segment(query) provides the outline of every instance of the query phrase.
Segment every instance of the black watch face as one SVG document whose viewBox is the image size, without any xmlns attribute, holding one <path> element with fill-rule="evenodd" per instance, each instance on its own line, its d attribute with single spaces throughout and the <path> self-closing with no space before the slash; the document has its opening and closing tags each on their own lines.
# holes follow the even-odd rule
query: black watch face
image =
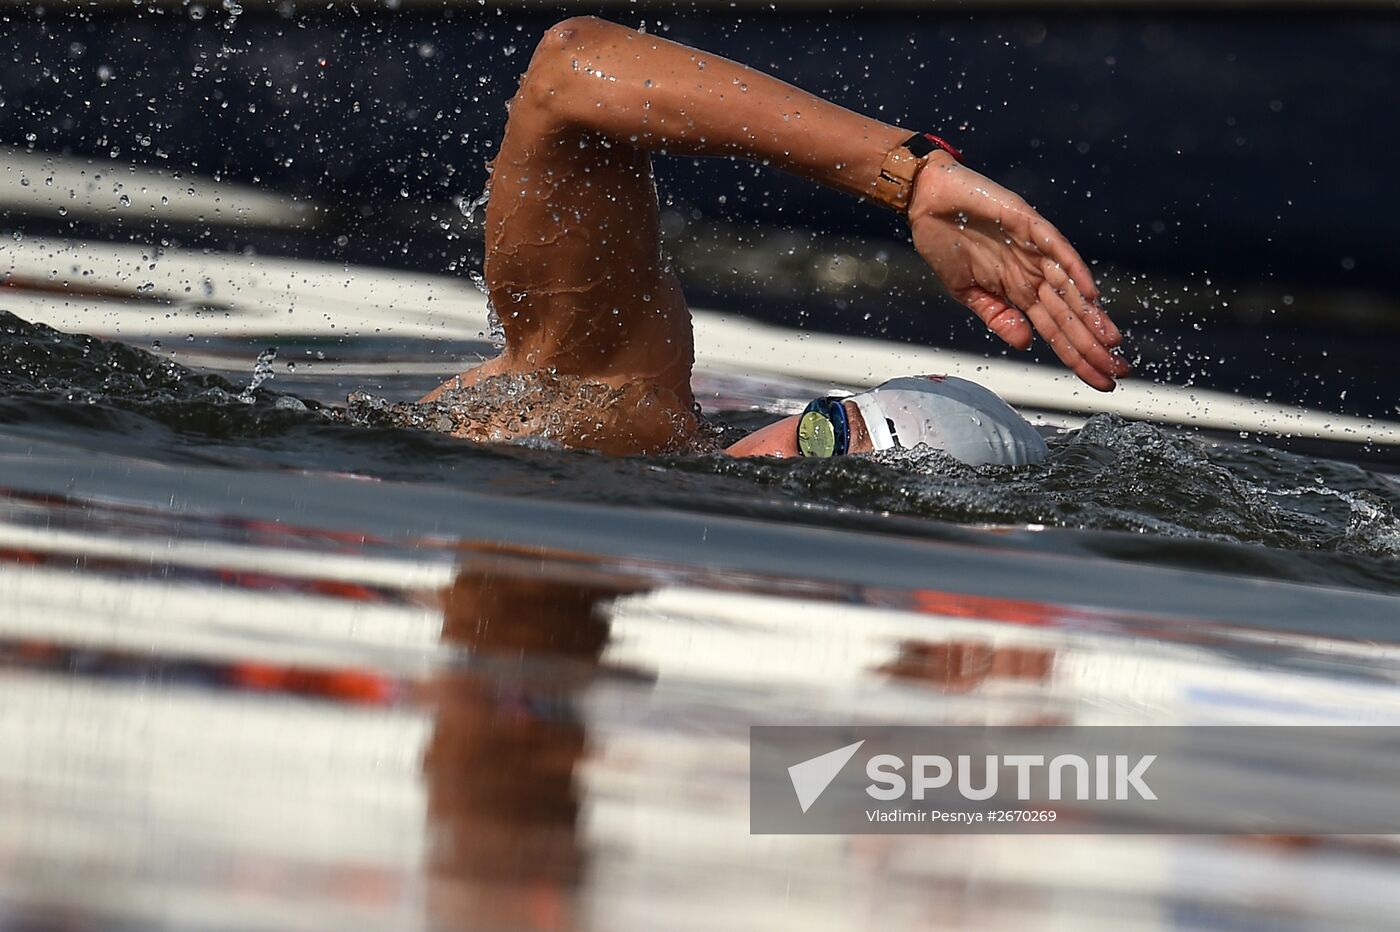
<svg viewBox="0 0 1400 932">
<path fill-rule="evenodd" d="M 929 154 L 936 148 L 935 144 L 922 134 L 917 134 L 904 143 L 905 147 L 914 155 L 921 158 Z"/>
</svg>

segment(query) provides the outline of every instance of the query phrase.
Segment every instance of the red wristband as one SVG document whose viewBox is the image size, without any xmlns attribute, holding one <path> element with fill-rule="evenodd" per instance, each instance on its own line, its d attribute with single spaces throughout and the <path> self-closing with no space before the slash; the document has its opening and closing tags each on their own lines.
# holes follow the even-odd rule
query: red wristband
<svg viewBox="0 0 1400 932">
<path fill-rule="evenodd" d="M 941 149 L 949 154 L 959 163 L 963 163 L 964 159 L 961 151 L 942 138 L 932 133 L 918 133 L 904 143 L 905 148 L 909 149 L 916 157 L 922 158 L 932 152 L 936 148 Z"/>
</svg>

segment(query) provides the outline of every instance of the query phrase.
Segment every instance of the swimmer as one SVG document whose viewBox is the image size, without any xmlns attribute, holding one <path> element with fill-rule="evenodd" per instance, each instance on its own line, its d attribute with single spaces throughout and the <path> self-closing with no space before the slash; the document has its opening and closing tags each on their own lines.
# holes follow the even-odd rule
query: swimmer
<svg viewBox="0 0 1400 932">
<path fill-rule="evenodd" d="M 420 402 L 452 414 L 454 434 L 483 441 L 538 435 L 565 445 L 621 455 L 689 449 L 701 431 L 691 386 L 694 334 L 681 286 L 662 260 L 652 154 L 741 158 L 760 162 L 896 210 L 908 218 L 914 246 L 948 291 L 1007 344 L 1026 350 L 1035 330 L 1081 380 L 1106 392 L 1130 370 L 1117 351 L 1122 336 L 1102 309 L 1090 270 L 1065 238 L 1019 196 L 963 165 L 958 151 L 942 138 L 870 119 L 740 64 L 596 18 L 563 20 L 544 35 L 519 86 L 492 171 L 485 229 L 485 279 L 506 338 L 500 355 L 444 383 Z M 1012 409 L 986 388 L 955 378 L 909 377 L 851 397 L 816 399 L 803 414 L 765 427 L 728 447 L 733 456 L 829 456 L 927 443 L 971 463 L 1034 461 L 1045 454 L 1042 438 Z M 473 398 L 492 400 L 490 415 L 461 417 Z"/>
</svg>

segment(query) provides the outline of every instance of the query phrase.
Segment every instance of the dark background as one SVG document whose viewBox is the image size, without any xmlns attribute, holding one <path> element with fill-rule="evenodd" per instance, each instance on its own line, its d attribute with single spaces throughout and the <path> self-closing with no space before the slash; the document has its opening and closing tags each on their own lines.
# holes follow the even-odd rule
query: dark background
<svg viewBox="0 0 1400 932">
<path fill-rule="evenodd" d="M 761 67 L 816 93 L 893 122 L 947 134 L 967 151 L 970 164 L 1026 195 L 1097 264 L 1145 374 L 1358 413 L 1397 416 L 1391 359 L 1400 344 L 1400 292 L 1391 273 L 1397 239 L 1396 88 L 1400 73 L 1400 17 L 1394 11 L 1142 11 L 1112 7 L 922 12 L 871 2 L 828 10 L 753 12 L 671 5 L 595 12 Z M 254 184 L 310 198 L 327 210 L 325 222 L 305 233 L 109 226 L 5 216 L 6 228 L 258 250 L 439 271 L 480 267 L 479 241 L 453 200 L 479 192 L 505 118 L 505 106 L 541 32 L 564 13 L 590 12 L 586 4 L 530 12 L 471 4 L 391 10 L 370 6 L 185 6 L 0 10 L 12 51 L 0 61 L 0 144 L 84 155 Z M 693 301 L 811 328 L 1001 352 L 969 315 L 950 309 L 913 258 L 896 217 L 766 169 L 740 163 L 674 159 L 659 165 L 669 242 Z M 890 272 L 851 282 L 822 273 L 840 255 Z"/>
</svg>

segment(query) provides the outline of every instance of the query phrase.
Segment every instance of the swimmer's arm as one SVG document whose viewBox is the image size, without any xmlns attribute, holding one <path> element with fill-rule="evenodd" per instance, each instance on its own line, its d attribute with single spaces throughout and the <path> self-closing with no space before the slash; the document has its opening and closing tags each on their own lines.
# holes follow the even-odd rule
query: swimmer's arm
<svg viewBox="0 0 1400 932">
<path fill-rule="evenodd" d="M 798 456 L 796 433 L 799 416 L 790 416 L 777 421 L 743 437 L 738 441 L 726 448 L 724 452 L 731 456 L 740 457 L 767 457 L 789 458 Z"/>
<path fill-rule="evenodd" d="M 529 103 L 550 112 L 557 123 L 587 129 L 656 153 L 738 157 L 767 163 L 856 196 L 870 197 L 886 154 L 909 137 L 910 133 L 845 109 L 756 70 L 701 51 L 591 17 L 577 17 L 556 25 L 541 43 L 521 89 Z"/>
<path fill-rule="evenodd" d="M 588 131 L 649 152 L 736 157 L 760 161 L 856 196 L 870 198 L 886 154 L 910 136 L 911 132 L 861 115 L 740 64 L 594 18 L 567 19 L 549 31 L 533 58 L 516 103 L 548 115 L 547 124 Z M 1030 345 L 1032 325 L 1076 374 L 1095 387 L 1107 391 L 1129 367 L 1110 351 L 1121 343 L 1121 335 L 1097 304 L 1099 294 L 1087 266 L 1064 237 L 1018 196 L 939 152 L 929 155 L 930 164 L 919 174 L 909 216 L 916 248 L 952 294 L 1008 344 L 1023 349 Z"/>
</svg>

